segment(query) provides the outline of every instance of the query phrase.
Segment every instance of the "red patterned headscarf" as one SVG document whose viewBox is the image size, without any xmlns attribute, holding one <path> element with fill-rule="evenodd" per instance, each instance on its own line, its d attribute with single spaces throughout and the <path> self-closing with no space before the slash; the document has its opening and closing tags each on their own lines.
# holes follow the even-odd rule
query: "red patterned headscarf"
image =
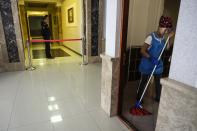
<svg viewBox="0 0 197 131">
<path fill-rule="evenodd" d="M 172 19 L 169 17 L 165 16 L 161 16 L 159 24 L 159 27 L 168 28 L 172 28 Z"/>
</svg>

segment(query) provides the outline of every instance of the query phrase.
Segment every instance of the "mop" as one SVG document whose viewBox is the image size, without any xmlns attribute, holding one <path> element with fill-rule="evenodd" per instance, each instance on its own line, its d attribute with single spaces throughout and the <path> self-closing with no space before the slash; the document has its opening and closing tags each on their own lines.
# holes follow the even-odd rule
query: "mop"
<svg viewBox="0 0 197 131">
<path fill-rule="evenodd" d="M 130 112 L 132 115 L 139 116 L 151 115 L 153 113 L 151 113 L 145 109 L 141 106 L 141 102 L 143 98 L 148 86 L 155 71 L 157 67 L 157 65 L 155 65 L 147 82 L 142 95 L 141 94 L 140 100 L 136 102 L 134 107 L 131 108 Z M 165 49 L 168 43 L 169 39 L 169 37 L 168 37 L 162 50 L 158 59 L 158 61 L 160 60 Z"/>
</svg>

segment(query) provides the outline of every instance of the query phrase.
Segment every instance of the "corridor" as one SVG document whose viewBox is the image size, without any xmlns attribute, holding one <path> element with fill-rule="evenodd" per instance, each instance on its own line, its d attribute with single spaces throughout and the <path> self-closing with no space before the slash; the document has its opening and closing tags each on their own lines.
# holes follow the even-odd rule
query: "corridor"
<svg viewBox="0 0 197 131">
<path fill-rule="evenodd" d="M 31 72 L 27 71 L 4 73 L 0 73 L 0 119 L 0 131 L 80 131 L 124 131 L 128 130 L 121 122 L 118 117 L 110 118 L 103 112 L 100 106 L 100 98 L 101 64 L 94 64 L 86 66 L 80 66 L 79 63 L 81 61 L 68 61 L 64 60 L 57 60 L 52 63 L 45 64 L 41 66 L 37 64 L 37 69 Z"/>
<path fill-rule="evenodd" d="M 32 62 L 34 67 L 41 66 L 42 66 L 46 64 L 64 63 L 78 63 L 78 64 L 82 63 L 82 56 L 70 50 L 64 46 L 56 44 L 52 45 L 51 48 L 52 55 L 56 58 L 52 59 L 46 59 L 46 57 L 44 49 L 44 45 L 40 44 L 35 45 L 31 46 L 31 51 L 30 51 L 32 58 Z M 26 56 L 24 57 L 28 58 L 28 51 L 26 48 L 25 52 Z M 29 63 L 29 61 L 27 58 L 26 60 L 26 65 L 30 64 Z"/>
</svg>

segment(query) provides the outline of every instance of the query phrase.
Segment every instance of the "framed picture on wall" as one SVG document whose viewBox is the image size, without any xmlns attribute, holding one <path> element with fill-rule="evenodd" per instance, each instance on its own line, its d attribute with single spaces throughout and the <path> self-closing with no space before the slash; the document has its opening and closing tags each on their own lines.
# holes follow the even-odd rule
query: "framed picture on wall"
<svg viewBox="0 0 197 131">
<path fill-rule="evenodd" d="M 76 4 L 77 3 L 73 4 L 67 7 L 66 10 L 66 17 L 67 21 L 66 19 L 66 25 L 69 26 L 77 26 L 77 15 L 76 8 Z"/>
<path fill-rule="evenodd" d="M 69 9 L 68 10 L 68 23 L 74 23 L 74 11 L 73 7 Z"/>
</svg>

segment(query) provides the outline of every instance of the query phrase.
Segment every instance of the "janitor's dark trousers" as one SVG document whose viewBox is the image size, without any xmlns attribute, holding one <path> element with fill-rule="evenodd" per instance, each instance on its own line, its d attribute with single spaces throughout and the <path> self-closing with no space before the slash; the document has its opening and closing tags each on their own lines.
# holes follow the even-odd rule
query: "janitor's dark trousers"
<svg viewBox="0 0 197 131">
<path fill-rule="evenodd" d="M 51 57 L 50 44 L 50 42 L 45 42 L 45 49 L 46 57 L 49 58 Z M 44 40 L 50 40 L 50 36 L 46 36 L 45 35 Z"/>
<path fill-rule="evenodd" d="M 141 78 L 137 94 L 137 99 L 136 97 L 137 101 L 139 101 L 142 95 L 148 80 L 150 76 L 150 75 L 141 74 Z M 162 86 L 161 87 L 160 80 L 162 75 L 160 74 L 158 75 L 154 75 L 155 88 L 156 94 L 155 100 L 158 102 L 160 101 L 160 98 Z"/>
</svg>

